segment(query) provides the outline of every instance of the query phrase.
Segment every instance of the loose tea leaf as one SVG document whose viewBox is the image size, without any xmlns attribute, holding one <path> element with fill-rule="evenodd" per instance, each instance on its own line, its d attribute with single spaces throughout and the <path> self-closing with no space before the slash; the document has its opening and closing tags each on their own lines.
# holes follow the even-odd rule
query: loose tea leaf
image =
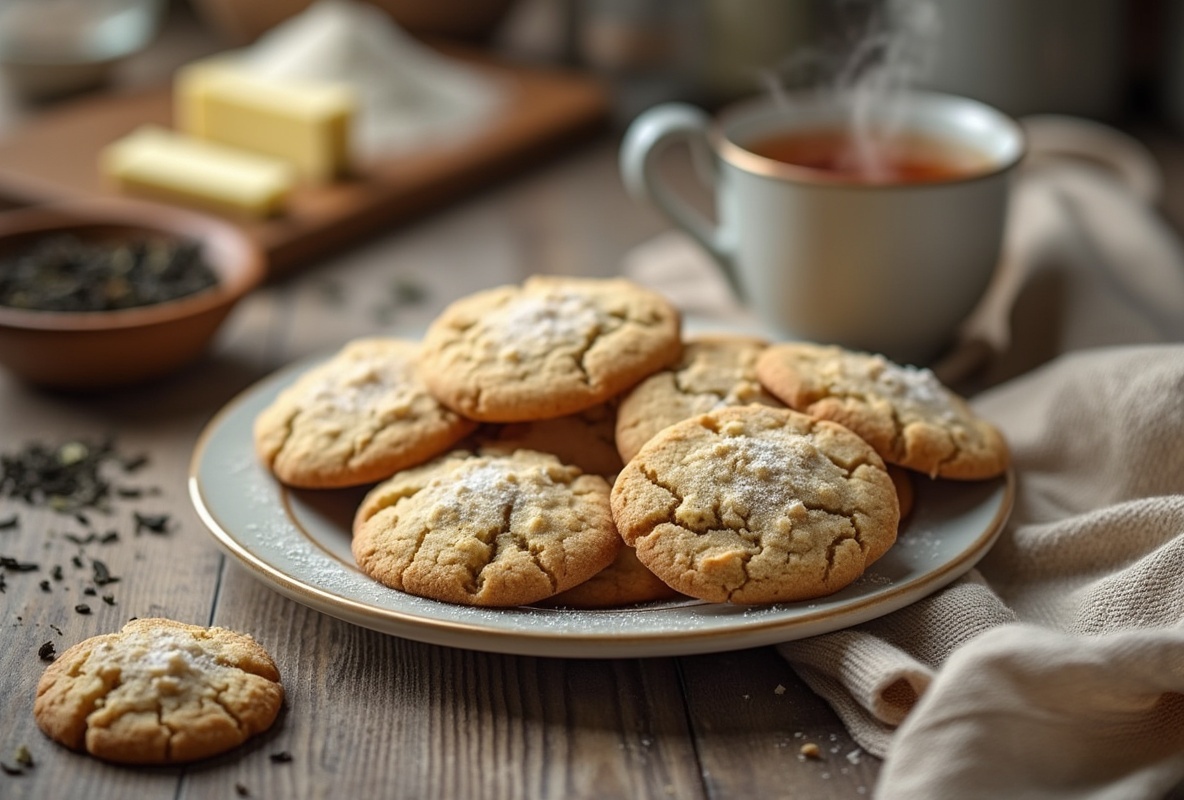
<svg viewBox="0 0 1184 800">
<path fill-rule="evenodd" d="M 55 448 L 38 443 L 30 444 L 17 453 L 0 455 L 0 496 L 7 496 L 20 499 L 32 506 L 48 506 L 63 513 L 73 514 L 84 508 L 106 509 L 110 486 L 100 473 L 100 466 L 112 456 L 111 443 L 91 444 L 74 441 Z"/>
<path fill-rule="evenodd" d="M 134 512 L 135 528 L 136 533 L 146 530 L 153 533 L 166 533 L 170 518 L 168 514 L 150 515 L 142 514 L 138 512 Z"/>
<path fill-rule="evenodd" d="M 21 562 L 14 558 L 5 556 L 0 556 L 0 567 L 6 571 L 19 572 L 25 572 L 40 570 L 40 565 L 32 562 Z"/>
<path fill-rule="evenodd" d="M 19 526 L 19 518 L 15 513 L 9 517 L 0 520 L 0 530 L 8 530 L 16 528 Z"/>
<path fill-rule="evenodd" d="M 85 604 L 79 604 L 74 606 L 74 610 L 79 614 L 84 615 L 88 615 L 91 613 L 91 609 L 89 605 Z"/>
<path fill-rule="evenodd" d="M 41 645 L 38 651 L 39 658 L 44 661 L 51 662 L 56 659 L 56 651 L 54 643 L 51 641 L 47 641 Z"/>
<path fill-rule="evenodd" d="M 181 298 L 216 286 L 219 278 L 204 258 L 199 242 L 156 237 L 103 241 L 86 241 L 71 235 L 44 237 L 25 250 L 0 260 L 0 305 L 39 311 L 82 312 L 109 311 L 156 304 Z"/>
<path fill-rule="evenodd" d="M 119 582 L 120 578 L 112 575 L 104 562 L 96 559 L 92 559 L 92 566 L 94 575 L 93 580 L 97 586 L 103 586 L 112 583 Z"/>
</svg>

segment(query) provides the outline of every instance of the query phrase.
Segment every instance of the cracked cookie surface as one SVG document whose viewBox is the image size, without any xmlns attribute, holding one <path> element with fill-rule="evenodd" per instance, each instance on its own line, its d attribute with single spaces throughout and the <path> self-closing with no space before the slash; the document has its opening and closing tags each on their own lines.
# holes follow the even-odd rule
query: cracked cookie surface
<svg viewBox="0 0 1184 800">
<path fill-rule="evenodd" d="M 101 759 L 125 764 L 161 764 L 187 762 L 223 753 L 271 726 L 281 708 L 284 694 L 276 664 L 252 637 L 223 628 L 206 628 L 164 619 L 140 619 L 127 623 L 120 632 L 95 636 L 72 646 L 46 668 L 39 682 L 34 708 L 35 721 L 49 737 L 71 749 L 86 752 Z"/>
<path fill-rule="evenodd" d="M 977 416 L 965 401 L 939 382 L 930 370 L 898 365 L 880 356 L 836 347 L 799 343 L 771 345 L 758 360 L 757 372 L 762 384 L 791 408 L 845 425 L 867 440 L 886 462 L 921 472 L 933 478 L 984 479 L 1000 475 L 1008 468 L 1009 452 L 1003 436 L 993 425 Z"/>
<path fill-rule="evenodd" d="M 619 454 L 624 461 L 630 460 L 650 438 L 669 425 L 719 407 L 755 403 L 782 408 L 782 403 L 766 391 L 757 379 L 755 364 L 768 342 L 754 337 L 717 334 L 699 336 L 686 340 L 681 358 L 674 365 L 648 377 L 627 393 L 621 401 L 617 418 L 616 441 Z"/>
<path fill-rule="evenodd" d="M 677 310 L 661 296 L 624 279 L 592 279 L 535 275 L 519 286 L 505 286 L 473 294 L 454 302 L 433 321 L 425 336 L 421 363 L 424 380 L 443 403 L 466 417 L 485 422 L 515 422 L 552 418 L 574 413 L 605 401 L 678 358 L 681 349 L 680 320 Z"/>
<path fill-rule="evenodd" d="M 610 565 L 623 545 L 611 518 L 608 483 L 600 476 L 584 474 L 576 467 L 563 464 L 553 455 L 523 449 L 509 453 L 456 451 L 419 467 L 401 472 L 369 491 L 355 515 L 352 551 L 361 570 L 385 585 L 408 593 L 452 603 L 481 606 L 509 606 L 533 603 L 583 582 Z"/>
<path fill-rule="evenodd" d="M 644 445 L 616 479 L 611 496 L 613 515 L 623 539 L 635 547 L 638 558 L 667 584 L 685 594 L 708 601 L 755 604 L 802 600 L 831 594 L 855 580 L 894 543 L 900 517 L 895 490 L 882 460 L 867 443 L 843 426 L 786 409 L 750 405 L 716 410 L 669 426 Z"/>
<path fill-rule="evenodd" d="M 422 462 L 449 449 L 477 426 L 437 402 L 419 377 L 416 362 L 420 346 L 414 342 L 390 338 L 369 338 L 351 341 L 327 361 L 310 370 L 284 391 L 255 419 L 254 432 L 256 453 L 278 479 L 289 485 L 306 488 L 334 488 L 371 483 L 389 477 L 398 470 Z"/>
</svg>

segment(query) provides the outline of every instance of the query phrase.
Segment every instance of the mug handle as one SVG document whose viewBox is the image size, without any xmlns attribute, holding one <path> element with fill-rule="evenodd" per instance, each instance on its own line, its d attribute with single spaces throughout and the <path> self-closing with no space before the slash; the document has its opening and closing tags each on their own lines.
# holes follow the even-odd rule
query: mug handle
<svg viewBox="0 0 1184 800">
<path fill-rule="evenodd" d="M 686 103 L 665 103 L 644 111 L 630 124 L 624 136 L 619 157 L 619 169 L 627 192 L 637 201 L 652 203 L 676 225 L 688 233 L 723 266 L 731 280 L 731 255 L 720 229 L 673 191 L 659 176 L 656 157 L 669 145 L 684 141 L 690 148 L 692 158 L 705 182 L 714 191 L 718 190 L 717 163 L 708 142 L 709 117 L 705 111 Z"/>
</svg>

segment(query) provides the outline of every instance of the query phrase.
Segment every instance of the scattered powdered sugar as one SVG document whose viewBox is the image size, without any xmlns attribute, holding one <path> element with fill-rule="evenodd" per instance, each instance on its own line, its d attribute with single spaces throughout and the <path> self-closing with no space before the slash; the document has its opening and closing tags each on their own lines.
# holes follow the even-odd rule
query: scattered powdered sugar
<svg viewBox="0 0 1184 800">
<path fill-rule="evenodd" d="M 523 353 L 532 352 L 545 353 L 563 345 L 581 344 L 595 336 L 601 328 L 602 316 L 594 304 L 584 297 L 575 293 L 555 291 L 540 295 L 526 293 L 487 316 L 485 329 L 492 345 L 498 350 L 513 348 Z"/>
<path fill-rule="evenodd" d="M 794 476 L 810 475 L 819 480 L 839 479 L 841 470 L 828 459 L 822 456 L 813 445 L 803 438 L 786 442 L 744 436 L 729 438 L 711 445 L 715 458 L 723 457 L 723 465 L 706 473 L 713 484 L 724 489 L 724 505 L 738 506 L 742 513 L 747 514 L 778 501 L 781 493 L 794 489 L 799 479 Z M 726 454 L 722 452 L 721 447 L 728 447 Z"/>
<path fill-rule="evenodd" d="M 899 535 L 895 546 L 911 549 L 934 550 L 943 546 L 944 542 L 942 538 L 930 529 L 911 529 L 905 534 Z"/>
<path fill-rule="evenodd" d="M 412 388 L 413 375 L 409 365 L 394 358 L 367 357 L 349 364 L 343 368 L 334 366 L 326 369 L 321 378 L 310 385 L 305 396 L 305 404 L 320 409 L 328 409 L 336 412 L 359 413 L 383 407 L 410 405 L 413 393 Z"/>
<path fill-rule="evenodd" d="M 512 476 L 514 467 L 506 461 L 491 460 L 459 465 L 448 478 L 437 480 L 424 489 L 433 504 L 454 514 L 459 525 L 488 523 L 494 516 L 500 519 L 504 509 L 512 505 L 520 492 L 518 480 Z"/>
<path fill-rule="evenodd" d="M 893 584 L 894 580 L 888 576 L 872 572 L 866 572 L 851 584 L 857 587 L 874 587 L 885 586 Z"/>
<path fill-rule="evenodd" d="M 118 665 L 124 682 L 135 680 L 150 680 L 158 678 L 179 678 L 196 675 L 208 675 L 228 668 L 206 652 L 194 637 L 174 632 L 163 633 L 145 631 L 123 634 L 118 649 L 108 643 L 89 659 L 92 666 L 110 663 Z"/>
<path fill-rule="evenodd" d="M 888 397 L 905 400 L 934 413 L 947 413 L 953 410 L 948 391 L 930 369 L 896 364 L 879 356 L 874 356 L 868 372 L 879 390 Z"/>
</svg>

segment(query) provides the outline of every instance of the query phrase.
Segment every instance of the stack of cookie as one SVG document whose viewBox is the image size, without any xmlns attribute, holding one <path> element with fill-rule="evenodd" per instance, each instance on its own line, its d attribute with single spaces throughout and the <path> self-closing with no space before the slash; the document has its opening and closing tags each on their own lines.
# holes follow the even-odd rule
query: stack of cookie
<svg viewBox="0 0 1184 800">
<path fill-rule="evenodd" d="M 285 389 L 255 422 L 255 449 L 280 481 L 301 488 L 328 488 L 374 484 L 355 514 L 352 550 L 361 570 L 393 589 L 448 602 L 490 607 L 539 603 L 580 608 L 624 606 L 685 595 L 713 602 L 768 603 L 808 599 L 835 592 L 853 581 L 894 543 L 899 520 L 912 498 L 906 470 L 959 479 L 989 478 L 1006 470 L 1007 452 L 1000 435 L 925 371 L 894 365 L 879 357 L 805 344 L 769 345 L 760 339 L 721 335 L 683 340 L 678 312 L 662 297 L 626 281 L 535 276 L 523 284 L 480 292 L 453 303 L 430 326 L 422 342 L 375 338 L 356 341 Z"/>
</svg>

